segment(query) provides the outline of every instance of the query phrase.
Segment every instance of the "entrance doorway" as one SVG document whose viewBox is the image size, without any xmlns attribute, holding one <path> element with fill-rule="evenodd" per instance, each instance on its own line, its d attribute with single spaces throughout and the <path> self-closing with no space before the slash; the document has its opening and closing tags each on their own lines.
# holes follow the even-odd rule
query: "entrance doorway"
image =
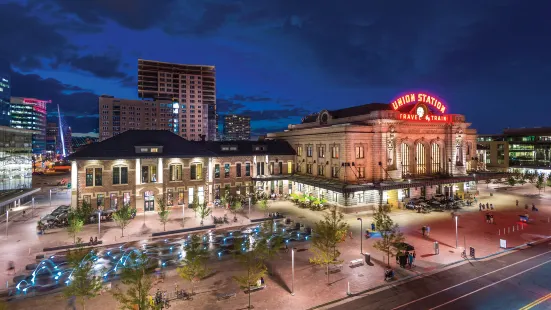
<svg viewBox="0 0 551 310">
<path fill-rule="evenodd" d="M 146 191 L 144 194 L 144 211 L 154 211 L 154 205 L 155 203 L 153 191 Z"/>
<path fill-rule="evenodd" d="M 423 198 L 426 198 L 426 186 L 422 186 L 421 189 L 421 195 L 419 195 Z"/>
</svg>

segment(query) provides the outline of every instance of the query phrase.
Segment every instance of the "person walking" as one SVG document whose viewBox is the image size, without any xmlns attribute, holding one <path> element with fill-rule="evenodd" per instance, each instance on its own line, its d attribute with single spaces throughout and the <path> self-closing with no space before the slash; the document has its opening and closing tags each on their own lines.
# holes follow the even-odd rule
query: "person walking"
<svg viewBox="0 0 551 310">
<path fill-rule="evenodd" d="M 494 210 L 494 208 L 493 204 L 490 204 L 490 209 L 493 210 Z"/>
<path fill-rule="evenodd" d="M 374 231 L 375 231 L 375 224 L 373 223 L 371 223 L 371 230 Z"/>
<path fill-rule="evenodd" d="M 426 230 L 427 236 L 430 236 L 430 227 L 431 226 L 427 225 Z"/>
<path fill-rule="evenodd" d="M 486 205 L 486 209 L 490 210 L 489 209 L 489 204 L 487 201 Z"/>
<path fill-rule="evenodd" d="M 424 226 L 421 228 L 423 237 L 425 237 L 426 229 L 426 227 Z"/>
<path fill-rule="evenodd" d="M 516 203 L 516 207 L 518 207 L 519 206 L 519 202 L 517 198 Z"/>
<path fill-rule="evenodd" d="M 408 264 L 410 269 L 412 268 L 413 260 L 413 254 L 414 253 L 410 252 L 406 254 L 408 254 Z"/>
<path fill-rule="evenodd" d="M 414 250 L 412 254 L 411 266 L 416 266 L 414 265 L 416 257 L 416 253 Z"/>
</svg>

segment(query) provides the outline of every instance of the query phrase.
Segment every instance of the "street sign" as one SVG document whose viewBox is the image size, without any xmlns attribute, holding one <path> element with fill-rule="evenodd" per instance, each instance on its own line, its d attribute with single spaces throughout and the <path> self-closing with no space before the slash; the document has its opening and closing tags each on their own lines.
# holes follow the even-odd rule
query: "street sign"
<svg viewBox="0 0 551 310">
<path fill-rule="evenodd" d="M 507 243 L 505 239 L 500 239 L 500 248 L 502 248 L 506 249 L 507 247 Z"/>
<path fill-rule="evenodd" d="M 475 258 L 475 248 L 471 247 L 470 248 L 470 256 L 473 258 Z"/>
</svg>

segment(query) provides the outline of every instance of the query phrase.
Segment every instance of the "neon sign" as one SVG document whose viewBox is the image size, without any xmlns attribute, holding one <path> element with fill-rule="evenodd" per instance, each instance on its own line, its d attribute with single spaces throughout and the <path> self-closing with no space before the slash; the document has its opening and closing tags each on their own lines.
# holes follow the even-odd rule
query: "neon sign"
<svg viewBox="0 0 551 310">
<path fill-rule="evenodd" d="M 411 93 L 402 96 L 394 100 L 391 104 L 393 109 L 396 110 L 400 109 L 403 106 L 418 103 L 424 103 L 435 108 L 440 112 L 444 114 L 447 109 L 447 107 L 439 100 L 435 97 L 424 93 Z"/>
</svg>

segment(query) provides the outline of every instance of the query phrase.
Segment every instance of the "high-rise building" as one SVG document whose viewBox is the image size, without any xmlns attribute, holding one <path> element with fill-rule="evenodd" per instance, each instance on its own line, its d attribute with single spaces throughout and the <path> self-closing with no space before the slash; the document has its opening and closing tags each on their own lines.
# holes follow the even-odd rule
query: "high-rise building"
<svg viewBox="0 0 551 310">
<path fill-rule="evenodd" d="M 216 74 L 214 66 L 198 65 L 186 65 L 138 59 L 138 94 L 141 99 L 169 100 L 174 104 L 173 111 L 178 116 L 172 126 L 172 131 L 189 140 L 201 140 L 204 136 L 205 140 L 215 140 L 217 131 L 216 116 Z"/>
<path fill-rule="evenodd" d="M 11 95 L 10 74 L 10 68 L 8 63 L 0 60 L 0 126 L 10 126 L 10 99 Z"/>
<path fill-rule="evenodd" d="M 112 96 L 103 95 L 99 97 L 99 111 L 100 115 L 99 124 L 99 140 L 102 141 L 128 130 L 132 129 L 143 130 L 168 130 L 176 133 L 180 133 L 178 125 L 179 110 L 178 105 L 170 100 L 158 100 L 154 101 L 144 100 L 136 100 L 116 98 Z"/>
<path fill-rule="evenodd" d="M 223 139 L 226 141 L 247 140 L 250 140 L 251 136 L 250 123 L 250 117 L 238 115 L 231 114 L 225 116 L 224 119 L 223 131 L 224 135 Z"/>
<path fill-rule="evenodd" d="M 46 136 L 47 112 L 46 105 L 52 102 L 33 98 L 11 97 L 10 102 L 10 112 L 11 116 L 10 123 L 10 127 L 15 128 L 26 129 L 35 131 L 32 136 L 32 150 L 33 154 L 43 154 L 46 150 Z"/>
<path fill-rule="evenodd" d="M 65 147 L 65 152 L 68 156 L 68 154 L 72 153 L 72 134 L 71 127 L 67 126 L 64 126 L 63 131 L 63 139 L 61 138 L 61 134 L 59 130 L 59 122 L 48 122 L 46 130 L 46 152 L 54 154 L 63 155 L 63 150 Z"/>
</svg>

